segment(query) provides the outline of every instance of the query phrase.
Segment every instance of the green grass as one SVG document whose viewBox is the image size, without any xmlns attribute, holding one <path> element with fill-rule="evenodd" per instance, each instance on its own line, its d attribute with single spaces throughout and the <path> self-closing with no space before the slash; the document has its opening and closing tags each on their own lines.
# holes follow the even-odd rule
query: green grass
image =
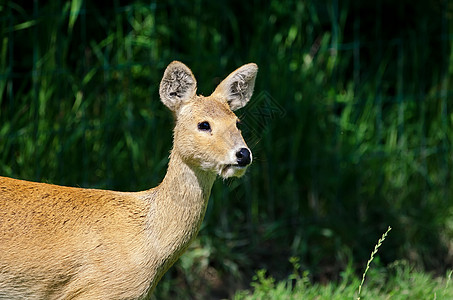
<svg viewBox="0 0 453 300">
<path fill-rule="evenodd" d="M 237 292 L 234 296 L 234 300 L 280 299 L 284 300 L 297 299 L 317 299 L 336 300 L 353 299 L 357 300 L 364 299 L 451 299 L 453 295 L 453 287 L 451 283 L 452 270 L 448 271 L 445 277 L 436 277 L 415 269 L 406 261 L 398 261 L 386 267 L 382 267 L 379 263 L 378 251 L 392 229 L 390 226 L 378 241 L 374 248 L 363 272 L 361 279 L 356 276 L 351 264 L 342 272 L 340 281 L 332 281 L 326 284 L 312 283 L 309 272 L 301 270 L 300 258 L 295 257 L 289 258 L 293 268 L 293 273 L 286 279 L 278 282 L 263 269 L 257 271 L 251 284 L 252 290 L 245 290 Z M 374 259 L 378 260 L 377 264 L 372 265 Z M 364 280 L 369 272 L 368 281 Z"/>
<path fill-rule="evenodd" d="M 360 299 L 453 299 L 453 285 L 451 282 L 452 271 L 448 272 L 445 276 L 439 277 L 435 277 L 430 274 L 412 268 L 405 262 L 398 262 L 387 268 L 370 269 L 369 277 L 363 288 Z M 331 282 L 324 284 L 311 282 L 308 272 L 298 272 L 291 275 L 288 279 L 277 282 L 274 278 L 266 274 L 264 270 L 257 272 L 251 285 L 253 289 L 237 292 L 233 298 L 235 300 L 261 300 L 266 299 L 281 300 L 300 299 L 333 300 L 358 299 L 358 289 L 360 282 L 360 278 L 353 275 L 348 270 L 344 272 L 340 281 L 336 282 Z"/>
</svg>

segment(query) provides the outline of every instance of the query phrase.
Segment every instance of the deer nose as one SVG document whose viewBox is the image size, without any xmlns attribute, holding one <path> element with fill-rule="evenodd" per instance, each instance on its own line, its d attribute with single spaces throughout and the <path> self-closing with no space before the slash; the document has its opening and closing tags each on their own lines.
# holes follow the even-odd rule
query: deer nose
<svg viewBox="0 0 453 300">
<path fill-rule="evenodd" d="M 243 167 L 249 165 L 251 161 L 251 155 L 250 151 L 246 148 L 241 148 L 237 153 L 236 151 L 237 162 L 239 166 Z"/>
</svg>

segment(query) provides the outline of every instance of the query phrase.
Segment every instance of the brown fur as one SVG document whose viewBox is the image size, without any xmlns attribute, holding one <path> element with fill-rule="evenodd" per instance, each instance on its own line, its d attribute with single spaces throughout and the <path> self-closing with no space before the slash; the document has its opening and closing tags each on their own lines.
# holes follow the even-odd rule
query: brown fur
<svg viewBox="0 0 453 300">
<path fill-rule="evenodd" d="M 236 125 L 237 118 L 229 107 L 240 108 L 246 104 L 251 95 L 257 70 L 256 64 L 248 64 L 238 69 L 225 79 L 232 82 L 222 82 L 211 97 L 196 96 L 196 82 L 189 68 L 179 62 L 173 62 L 166 69 L 160 88 L 161 101 L 174 112 L 176 119 L 173 147 L 166 176 L 160 185 L 147 191 L 132 193 L 65 187 L 0 177 L 0 299 L 140 299 L 147 298 L 165 272 L 178 258 L 197 234 L 204 216 L 212 185 L 217 175 L 224 177 L 239 176 L 244 174 L 246 167 L 235 166 L 235 153 L 241 148 L 247 147 Z M 211 131 L 200 131 L 197 124 L 201 122 L 210 122 Z M 231 94 L 239 86 L 249 88 L 244 92 Z M 238 83 L 231 77 L 237 77 L 242 81 Z M 242 80 L 248 76 L 248 82 Z"/>
</svg>

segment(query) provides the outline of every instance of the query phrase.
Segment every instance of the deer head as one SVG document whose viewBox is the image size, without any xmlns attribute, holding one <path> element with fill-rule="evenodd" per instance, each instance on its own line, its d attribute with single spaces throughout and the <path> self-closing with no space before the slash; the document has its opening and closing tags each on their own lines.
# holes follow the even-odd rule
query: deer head
<svg viewBox="0 0 453 300">
<path fill-rule="evenodd" d="M 196 94 L 196 80 L 190 69 L 181 62 L 174 61 L 166 69 L 160 85 L 160 96 L 162 101 L 174 114 L 176 121 L 174 132 L 174 147 L 171 154 L 177 155 L 189 166 L 226 178 L 234 176 L 239 177 L 243 175 L 247 167 L 252 161 L 252 155 L 244 140 L 238 127 L 239 120 L 233 111 L 244 107 L 252 96 L 258 67 L 253 63 L 247 64 L 237 69 L 221 82 L 210 96 L 206 97 Z"/>
</svg>

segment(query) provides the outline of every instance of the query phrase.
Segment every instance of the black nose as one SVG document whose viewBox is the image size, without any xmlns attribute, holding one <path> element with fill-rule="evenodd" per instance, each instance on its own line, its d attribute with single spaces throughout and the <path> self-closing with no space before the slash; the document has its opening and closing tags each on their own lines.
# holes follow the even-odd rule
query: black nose
<svg viewBox="0 0 453 300">
<path fill-rule="evenodd" d="M 242 167 L 245 166 L 246 166 L 251 163 L 250 151 L 246 148 L 242 148 L 236 153 L 237 161 L 238 165 Z"/>
</svg>

